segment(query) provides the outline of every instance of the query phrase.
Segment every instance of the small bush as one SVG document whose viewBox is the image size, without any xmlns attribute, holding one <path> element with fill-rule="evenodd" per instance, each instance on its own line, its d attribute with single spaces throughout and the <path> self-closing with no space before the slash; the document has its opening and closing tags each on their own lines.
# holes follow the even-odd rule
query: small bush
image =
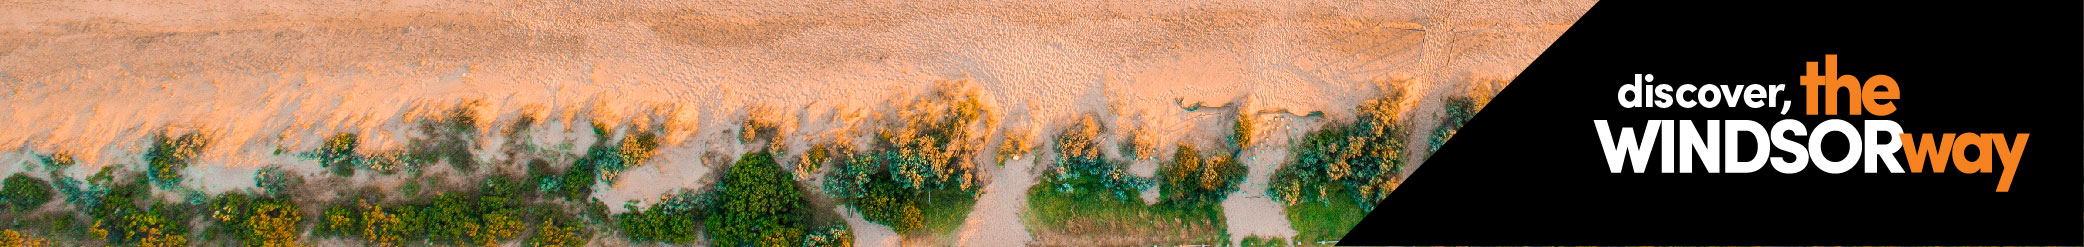
<svg viewBox="0 0 2084 247">
<path fill-rule="evenodd" d="M 287 195 L 292 188 L 303 184 L 303 177 L 286 171 L 278 166 L 270 166 L 259 169 L 255 175 L 255 180 L 257 187 L 261 188 L 267 195 L 283 196 Z"/>
<path fill-rule="evenodd" d="M 740 144 L 749 144 L 758 141 L 766 141 L 765 151 L 780 153 L 785 144 L 782 133 L 783 127 L 780 121 L 782 117 L 780 111 L 776 108 L 764 106 L 755 106 L 747 112 L 747 117 L 741 122 L 739 136 Z"/>
<path fill-rule="evenodd" d="M 1156 159 L 1156 144 L 1153 136 L 1143 129 L 1139 129 L 1130 132 L 1127 142 L 1122 143 L 1121 153 L 1126 154 L 1136 160 L 1143 160 Z"/>
<path fill-rule="evenodd" d="M 153 144 L 144 156 L 148 166 L 146 173 L 152 183 L 162 188 L 173 188 L 179 186 L 183 179 L 182 170 L 188 167 L 200 154 L 202 150 L 208 146 L 208 141 L 196 133 L 185 134 L 178 137 L 169 137 L 162 133 L 154 138 Z"/>
<path fill-rule="evenodd" d="M 833 160 L 834 144 L 826 143 L 812 145 L 804 155 L 800 155 L 798 160 L 794 164 L 792 171 L 799 179 L 807 180 L 822 173 L 818 173 L 823 167 L 823 165 Z"/>
<path fill-rule="evenodd" d="M 358 157 L 355 149 L 358 143 L 357 135 L 349 133 L 341 133 L 328 138 L 314 154 L 322 167 L 326 168 L 336 175 L 345 177 L 354 175 Z"/>
<path fill-rule="evenodd" d="M 4 181 L 4 185 L 0 185 L 0 201 L 4 201 L 13 211 L 32 211 L 51 200 L 52 196 L 51 187 L 47 181 L 20 173 L 7 177 Z"/>
<path fill-rule="evenodd" d="M 58 177 L 64 170 L 68 169 L 76 164 L 75 158 L 72 154 L 65 152 L 60 152 L 51 155 L 43 156 L 39 156 L 39 160 L 44 164 L 45 169 L 53 175 L 49 177 Z"/>
<path fill-rule="evenodd" d="M 1203 157 L 1192 147 L 1181 145 L 1176 152 L 1172 161 L 1158 171 L 1163 179 L 1159 184 L 1160 194 L 1164 200 L 1198 204 L 1219 203 L 1226 198 L 1229 193 L 1237 190 L 1246 173 L 1246 167 L 1228 156 L 1222 155 Z"/>
<path fill-rule="evenodd" d="M 1250 146 L 1254 141 L 1253 136 L 1256 130 L 1254 126 L 1254 120 L 1250 112 L 1246 112 L 1240 108 L 1239 113 L 1236 117 L 1233 127 L 1233 131 L 1229 138 L 1234 144 L 1235 149 L 1240 151 Z"/>
<path fill-rule="evenodd" d="M 1023 133 L 1008 133 L 998 149 L 997 153 L 994 157 L 995 162 L 1000 163 L 1001 167 L 1009 159 L 1029 154 L 1033 151 L 1033 145 L 1027 134 Z"/>
</svg>

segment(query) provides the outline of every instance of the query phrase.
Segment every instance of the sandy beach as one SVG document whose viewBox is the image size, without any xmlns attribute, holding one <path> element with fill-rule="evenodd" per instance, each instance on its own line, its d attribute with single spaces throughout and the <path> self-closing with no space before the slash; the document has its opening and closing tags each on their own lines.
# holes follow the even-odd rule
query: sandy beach
<svg viewBox="0 0 2084 247">
<path fill-rule="evenodd" d="M 1590 1 L 1469 1 L 1352 2 L 1330 1 L 850 1 L 826 2 L 724 1 L 498 1 L 172 1 L 41 1 L 0 3 L 0 124 L 0 165 L 0 172 L 21 172 L 43 154 L 71 153 L 87 166 L 137 165 L 156 133 L 199 133 L 212 141 L 182 184 L 210 193 L 253 188 L 254 171 L 268 165 L 321 177 L 325 168 L 294 153 L 313 150 L 337 132 L 361 135 L 360 150 L 398 149 L 420 135 L 411 124 L 455 105 L 471 104 L 480 129 L 499 130 L 523 118 L 540 119 L 525 139 L 487 133 L 475 142 L 476 159 L 496 167 L 517 167 L 503 143 L 527 143 L 548 153 L 578 154 L 597 141 L 589 127 L 596 123 L 661 129 L 661 145 L 655 157 L 591 195 L 620 213 L 626 201 L 648 206 L 670 191 L 708 186 L 718 169 L 745 152 L 767 148 L 769 143 L 740 141 L 741 124 L 757 113 L 779 121 L 784 160 L 896 110 L 891 102 L 927 92 L 936 81 L 967 80 L 1002 131 L 1046 140 L 1081 115 L 1096 114 L 1111 128 L 1142 131 L 1166 158 L 1176 145 L 1213 146 L 1222 141 L 1232 114 L 1244 113 L 1263 127 L 1242 157 L 1249 170 L 1245 186 L 1222 203 L 1232 238 L 1293 235 L 1276 202 L 1264 195 L 1267 176 L 1285 161 L 1289 141 L 1325 122 L 1353 121 L 1355 104 L 1386 94 L 1401 93 L 1402 121 L 1416 133 L 1433 133 L 1444 97 L 1474 90 L 1472 85 L 1509 81 L 1592 5 Z M 950 242 L 906 242 L 888 228 L 843 211 L 860 247 L 906 243 L 973 246 L 1023 245 L 1031 240 L 1019 216 L 1042 159 L 1032 154 L 997 165 L 980 165 L 987 176 L 976 205 Z M 397 178 L 365 173 L 349 180 L 359 184 L 396 183 Z M 1423 151 L 1405 155 L 1411 165 L 1424 160 Z M 1127 132 L 1110 132 L 1110 143 L 1122 142 Z M 1426 147 L 1425 138 L 1408 138 L 1411 147 Z"/>
</svg>

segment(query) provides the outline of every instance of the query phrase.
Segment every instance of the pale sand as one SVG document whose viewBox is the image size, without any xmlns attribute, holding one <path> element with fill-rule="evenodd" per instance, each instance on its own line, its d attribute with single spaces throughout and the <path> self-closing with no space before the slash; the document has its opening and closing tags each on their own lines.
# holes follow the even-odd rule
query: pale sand
<svg viewBox="0 0 2084 247">
<path fill-rule="evenodd" d="M 1351 120 L 1353 105 L 1389 90 L 1404 90 L 1412 132 L 1430 134 L 1442 97 L 1473 81 L 1510 79 L 1584 12 L 1590 1 L 1403 2 L 1261 1 L 1185 2 L 994 1 L 781 3 L 764 1 L 610 1 L 583 5 L 560 1 L 489 3 L 470 1 L 279 1 L 65 1 L 0 3 L 0 106 L 0 143 L 25 151 L 0 154 L 0 162 L 25 160 L 27 153 L 75 152 L 85 165 L 138 164 L 152 133 L 201 131 L 217 141 L 191 171 L 190 185 L 211 192 L 251 187 L 251 170 L 271 164 L 316 175 L 315 162 L 274 154 L 274 150 L 308 151 L 333 132 L 362 133 L 364 150 L 396 148 L 414 134 L 406 121 L 461 102 L 478 101 L 485 129 L 500 129 L 526 109 L 536 109 L 551 122 L 531 141 L 548 146 L 571 142 L 573 155 L 593 142 L 585 123 L 657 122 L 667 130 L 666 146 L 656 160 L 625 175 L 618 185 L 595 195 L 619 212 L 622 201 L 651 199 L 673 189 L 702 186 L 717 158 L 726 162 L 751 149 L 734 139 L 738 123 L 753 106 L 773 106 L 798 123 L 784 146 L 796 151 L 885 108 L 887 101 L 928 88 L 935 80 L 966 79 L 976 84 L 987 104 L 999 110 L 1008 126 L 1031 126 L 1049 134 L 1079 114 L 1098 113 L 1113 126 L 1146 126 L 1164 154 L 1179 142 L 1215 144 L 1193 128 L 1208 120 L 1180 105 L 1237 105 L 1250 112 L 1322 112 L 1329 118 Z M 985 184 L 1004 195 L 986 194 L 979 211 L 994 227 L 959 230 L 965 243 L 1020 243 L 1025 230 L 998 226 L 1017 223 L 997 201 L 1024 184 Z M 1277 204 L 1225 202 L 1233 223 L 1279 213 Z M 480 137 L 481 161 L 497 161 L 498 137 Z M 1232 233 L 1282 233 L 1269 224 L 1233 224 Z M 1256 161 L 1251 183 L 1262 183 L 1272 161 Z M 1270 123 L 1314 120 L 1266 113 L 1256 116 Z M 854 224 L 858 235 L 877 236 L 872 225 Z M 1250 185 L 1235 198 L 1249 199 L 1263 190 Z M 385 178 L 362 174 L 353 181 L 382 183 Z M 1392 89 L 1386 81 L 1411 81 Z M 1424 146 L 1416 133 L 1410 147 Z"/>
<path fill-rule="evenodd" d="M 1036 183 L 1036 173 L 1027 169 L 1037 162 L 1033 155 L 1007 160 L 1005 168 L 984 168 L 997 171 L 990 175 L 993 179 L 981 192 L 977 203 L 958 232 L 958 245 L 969 246 L 1015 246 L 1024 245 L 1033 239 L 1022 225 L 1021 210 L 1027 207 L 1028 188 Z"/>
<path fill-rule="evenodd" d="M 1223 201 L 1223 214 L 1227 221 L 1227 230 L 1233 244 L 1248 236 L 1277 237 L 1288 238 L 1296 234 L 1287 218 L 1282 205 L 1266 194 L 1266 185 L 1270 177 L 1288 157 L 1288 149 L 1262 148 L 1248 149 L 1242 156 L 1242 162 L 1248 166 L 1247 183 Z"/>
</svg>

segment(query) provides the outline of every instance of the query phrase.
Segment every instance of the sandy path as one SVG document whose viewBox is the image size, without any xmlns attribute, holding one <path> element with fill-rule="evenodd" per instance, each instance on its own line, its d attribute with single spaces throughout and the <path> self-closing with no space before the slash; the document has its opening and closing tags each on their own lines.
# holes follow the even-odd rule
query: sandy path
<svg viewBox="0 0 2084 247">
<path fill-rule="evenodd" d="M 1008 160 L 1003 168 L 998 168 L 991 176 L 992 180 L 982 191 L 979 200 L 958 231 L 958 246 L 1019 246 L 1027 244 L 1032 239 L 1021 220 L 1021 212 L 1027 205 L 1027 189 L 1036 183 L 1036 176 L 1030 169 L 1037 162 L 1033 156 L 1027 156 L 1017 159 Z"/>
<path fill-rule="evenodd" d="M 1296 234 L 1284 212 L 1282 204 L 1275 201 L 1265 193 L 1267 180 L 1287 160 L 1288 152 L 1286 148 L 1252 148 L 1243 155 L 1242 162 L 1248 166 L 1247 183 L 1222 202 L 1231 243 L 1237 243 L 1247 236 L 1278 237 L 1287 238 Z"/>
</svg>

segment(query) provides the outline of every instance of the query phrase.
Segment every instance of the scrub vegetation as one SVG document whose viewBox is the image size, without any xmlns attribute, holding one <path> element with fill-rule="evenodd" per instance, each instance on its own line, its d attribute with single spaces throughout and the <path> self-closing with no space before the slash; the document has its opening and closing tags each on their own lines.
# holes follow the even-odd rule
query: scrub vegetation
<svg viewBox="0 0 2084 247">
<path fill-rule="evenodd" d="M 1367 101 L 1356 108 L 1358 119 L 1350 123 L 1329 123 L 1318 130 L 1308 133 L 1294 143 L 1292 162 L 1278 169 L 1270 178 L 1267 194 L 1287 206 L 1287 217 L 1298 233 L 1293 239 L 1305 243 L 1338 240 L 1383 198 L 1397 187 L 1402 172 L 1405 131 L 1395 117 L 1402 110 L 1396 108 L 1396 97 L 1392 95 Z"/>
<path fill-rule="evenodd" d="M 0 220 L 16 222 L 0 236 L 5 246 L 305 246 L 323 242 L 375 246 L 581 246 L 605 244 L 745 246 L 850 246 L 856 237 L 839 212 L 850 210 L 867 222 L 886 226 L 908 240 L 949 240 L 978 202 L 984 181 L 978 164 L 1034 155 L 1041 162 L 1034 186 L 1012 191 L 1027 195 L 1021 219 L 1037 242 L 1103 245 L 1212 245 L 1285 246 L 1338 240 L 1401 181 L 1405 134 L 1393 96 L 1358 105 L 1356 121 L 1330 123 L 1293 141 L 1292 159 L 1273 172 L 1264 192 L 1282 206 L 1298 236 L 1250 237 L 1239 243 L 1230 242 L 1223 204 L 1247 184 L 1242 151 L 1257 144 L 1258 122 L 1248 113 L 1238 112 L 1228 128 L 1206 128 L 1208 140 L 1182 141 L 1168 154 L 1156 147 L 1162 137 L 1140 126 L 1113 135 L 1098 115 L 1084 115 L 1049 136 L 1002 127 L 975 90 L 962 82 L 942 82 L 932 91 L 894 103 L 896 110 L 865 119 L 862 130 L 847 129 L 794 155 L 783 142 L 784 130 L 776 119 L 746 120 L 733 138 L 753 147 L 727 164 L 717 164 L 708 185 L 665 193 L 648 205 L 631 201 L 614 214 L 596 195 L 614 186 L 623 173 L 650 163 L 666 143 L 666 129 L 657 125 L 586 123 L 594 141 L 575 149 L 570 141 L 555 148 L 541 148 L 528 139 L 539 120 L 527 113 L 497 131 L 481 132 L 475 102 L 441 109 L 413 123 L 400 148 L 377 148 L 364 133 L 336 133 L 324 136 L 314 148 L 293 154 L 316 164 L 315 169 L 272 164 L 254 170 L 254 187 L 208 195 L 183 185 L 183 175 L 210 144 L 207 133 L 155 134 L 136 166 L 121 164 L 98 165 L 84 179 L 67 175 L 82 168 L 68 152 L 36 157 L 39 164 L 0 181 Z M 1435 147 L 1481 106 L 1477 98 L 1452 98 Z M 505 153 L 479 156 L 476 148 L 481 140 L 504 141 Z M 1154 175 L 1135 175 L 1130 168 L 1139 162 L 1155 165 Z M 396 183 L 352 184 L 370 177 L 400 180 Z"/>
<path fill-rule="evenodd" d="M 844 143 L 822 146 L 829 149 L 812 150 L 813 154 L 830 153 L 830 160 L 820 157 L 810 162 L 830 162 L 833 169 L 824 180 L 824 191 L 871 222 L 888 226 L 900 234 L 945 234 L 959 226 L 976 202 L 979 189 L 975 156 L 985 147 L 990 121 L 985 117 L 988 113 L 974 91 L 958 80 L 938 83 L 934 91 L 903 104 L 894 116 L 880 121 L 884 125 L 874 130 L 870 147 L 858 150 Z"/>
<path fill-rule="evenodd" d="M 408 139 L 404 148 L 393 150 L 357 150 L 364 138 L 354 133 L 338 133 L 326 138 L 317 150 L 300 154 L 304 158 L 314 160 L 335 175 L 347 177 L 354 176 L 358 170 L 371 170 L 383 175 L 391 175 L 401 172 L 416 175 L 423 171 L 425 164 L 447 163 L 453 170 L 465 172 L 474 171 L 480 164 L 473 152 L 479 132 L 477 114 L 478 102 L 467 102 L 456 106 L 436 110 L 437 114 L 415 120 L 414 130 L 418 132 L 418 137 Z"/>
<path fill-rule="evenodd" d="M 1170 161 L 1163 162 L 1158 179 L 1139 177 L 1128 172 L 1128 163 L 1110 159 L 1099 148 L 1104 127 L 1092 116 L 1085 116 L 1058 135 L 1055 144 L 1057 155 L 1035 186 L 1028 188 L 1029 196 L 1025 221 L 1032 231 L 1037 231 L 1037 241 L 1107 245 L 1182 245 L 1227 243 L 1228 239 L 1220 201 L 1228 194 L 1235 191 L 1242 182 L 1244 167 L 1227 154 L 1204 156 L 1192 147 L 1182 146 Z M 1142 192 L 1152 186 L 1158 186 L 1159 200 L 1154 203 L 1144 202 Z"/>
</svg>

